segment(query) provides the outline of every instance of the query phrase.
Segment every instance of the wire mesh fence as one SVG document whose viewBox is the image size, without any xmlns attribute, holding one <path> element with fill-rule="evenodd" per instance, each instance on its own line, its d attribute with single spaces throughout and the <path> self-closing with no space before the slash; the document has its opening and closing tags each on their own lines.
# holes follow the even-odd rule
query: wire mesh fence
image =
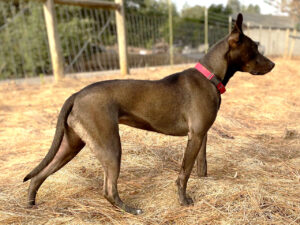
<svg viewBox="0 0 300 225">
<path fill-rule="evenodd" d="M 114 12 L 109 10 L 90 9 L 73 6 L 66 6 L 56 5 L 56 13 L 58 26 L 58 30 L 62 46 L 66 73 L 82 72 L 118 69 L 117 37 Z"/>
<path fill-rule="evenodd" d="M 228 16 L 211 12 L 209 12 L 208 17 L 208 22 L 209 28 L 208 35 L 209 33 L 209 38 L 208 43 L 209 41 L 209 46 L 211 46 L 226 35 L 229 31 L 229 23 Z"/>
<path fill-rule="evenodd" d="M 95 9 L 76 6 L 70 6 L 55 4 L 57 26 L 63 54 L 65 73 L 72 73 L 109 70 L 119 69 L 119 59 L 115 15 L 114 10 Z M 48 42 L 41 2 L 24 0 L 16 0 L 14 1 L 0 1 L 0 79 L 39 76 L 47 75 L 52 73 L 51 60 L 49 52 Z M 129 68 L 133 68 L 150 66 L 165 65 L 170 64 L 169 43 L 169 31 L 168 16 L 161 14 L 144 15 L 138 13 L 126 14 Z M 173 20 L 174 46 L 174 64 L 195 62 L 203 55 L 206 47 L 204 43 L 204 19 L 192 19 L 177 17 Z M 218 14 L 208 13 L 208 41 L 210 46 L 228 33 L 228 17 Z"/>
</svg>

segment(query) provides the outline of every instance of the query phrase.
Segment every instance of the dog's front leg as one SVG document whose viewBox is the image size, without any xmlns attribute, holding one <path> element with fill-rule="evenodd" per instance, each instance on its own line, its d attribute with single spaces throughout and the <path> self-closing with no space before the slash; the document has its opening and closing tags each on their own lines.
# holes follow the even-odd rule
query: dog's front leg
<svg viewBox="0 0 300 225">
<path fill-rule="evenodd" d="M 179 199 L 181 205 L 189 205 L 193 203 L 192 199 L 187 197 L 186 192 L 187 183 L 191 173 L 193 167 L 197 156 L 204 138 L 204 135 L 198 135 L 192 134 L 188 142 L 187 147 L 185 151 L 181 168 L 178 178 L 176 182 L 178 187 L 178 191 Z"/>
<path fill-rule="evenodd" d="M 199 152 L 197 158 L 197 174 L 199 177 L 203 177 L 207 176 L 207 168 L 206 151 L 207 135 L 208 134 L 206 134 L 202 142 L 202 144 Z"/>
</svg>

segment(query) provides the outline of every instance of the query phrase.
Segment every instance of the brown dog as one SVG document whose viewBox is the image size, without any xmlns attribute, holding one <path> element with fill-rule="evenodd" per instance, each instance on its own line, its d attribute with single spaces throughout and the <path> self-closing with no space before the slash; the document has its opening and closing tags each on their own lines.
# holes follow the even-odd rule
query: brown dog
<svg viewBox="0 0 300 225">
<path fill-rule="evenodd" d="M 156 81 L 134 80 L 113 80 L 95 83 L 84 88 L 67 99 L 63 106 L 59 115 L 54 139 L 51 147 L 47 155 L 37 167 L 25 177 L 24 181 L 31 179 L 29 190 L 29 205 L 34 205 L 37 191 L 46 178 L 61 168 L 77 155 L 82 148 L 86 145 L 93 149 L 104 169 L 104 184 L 103 188 L 105 198 L 114 205 L 132 214 L 139 214 L 143 211 L 128 206 L 120 199 L 117 188 L 117 182 L 120 170 L 121 148 L 118 123 L 122 123 L 130 126 L 169 135 L 182 136 L 188 135 L 189 139 L 177 181 L 179 200 L 182 205 L 188 205 L 193 202 L 186 194 L 187 182 L 196 159 L 198 163 L 198 175 L 203 176 L 207 175 L 206 154 L 206 148 L 207 132 L 215 120 L 221 101 L 220 92 L 224 91 L 224 87 L 236 71 L 248 72 L 257 75 L 261 75 L 271 71 L 275 64 L 258 52 L 257 44 L 242 33 L 242 24 L 243 16 L 239 14 L 233 31 L 210 50 L 200 62 L 200 66 L 213 73 L 206 75 L 204 70 L 192 68 Z"/>
</svg>

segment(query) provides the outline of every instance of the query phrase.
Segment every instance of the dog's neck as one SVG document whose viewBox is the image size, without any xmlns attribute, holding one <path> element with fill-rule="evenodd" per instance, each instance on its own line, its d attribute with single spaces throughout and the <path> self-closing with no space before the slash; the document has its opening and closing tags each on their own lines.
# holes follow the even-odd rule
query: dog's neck
<svg viewBox="0 0 300 225">
<path fill-rule="evenodd" d="M 229 46 L 227 41 L 228 37 L 225 37 L 224 39 L 214 45 L 203 58 L 198 61 L 210 71 L 215 74 L 218 79 L 222 81 L 223 85 L 226 85 L 231 77 L 232 77 L 237 70 L 233 65 L 231 65 L 228 59 L 227 55 L 229 50 Z"/>
</svg>

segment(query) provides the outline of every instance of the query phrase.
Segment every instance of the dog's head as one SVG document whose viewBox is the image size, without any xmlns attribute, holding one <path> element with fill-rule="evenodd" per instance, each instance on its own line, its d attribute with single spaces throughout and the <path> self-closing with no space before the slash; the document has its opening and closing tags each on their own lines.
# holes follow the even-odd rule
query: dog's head
<svg viewBox="0 0 300 225">
<path fill-rule="evenodd" d="M 236 22 L 234 27 L 228 38 L 229 52 L 228 50 L 227 56 L 230 63 L 234 65 L 238 71 L 248 72 L 254 75 L 262 75 L 267 73 L 271 71 L 275 65 L 273 62 L 261 54 L 258 50 L 258 44 L 252 40 L 248 36 L 244 35 L 242 28 L 243 18 L 242 14 L 238 14 Z"/>
</svg>

